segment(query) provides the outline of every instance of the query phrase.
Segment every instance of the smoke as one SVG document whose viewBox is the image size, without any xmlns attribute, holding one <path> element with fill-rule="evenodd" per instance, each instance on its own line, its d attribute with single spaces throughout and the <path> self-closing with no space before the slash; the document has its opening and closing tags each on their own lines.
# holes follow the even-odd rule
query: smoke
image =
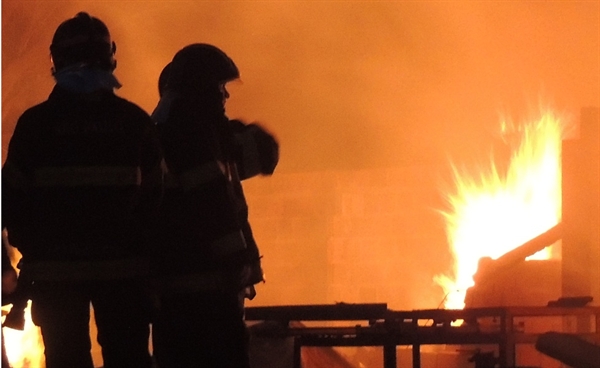
<svg viewBox="0 0 600 368">
<path fill-rule="evenodd" d="M 116 74 L 124 86 L 118 93 L 151 112 L 157 101 L 157 79 L 161 69 L 181 47 L 194 42 L 212 42 L 230 54 L 241 70 L 243 83 L 232 86 L 228 112 L 230 116 L 260 122 L 275 133 L 282 143 L 281 171 L 296 171 L 402 165 L 434 161 L 446 155 L 465 156 L 488 146 L 498 128 L 499 113 L 521 114 L 526 106 L 543 94 L 558 108 L 578 113 L 580 107 L 599 104 L 599 2 L 394 2 L 320 1 L 41 1 L 6 0 L 2 2 L 2 114 L 3 154 L 18 115 L 27 107 L 45 99 L 52 86 L 48 46 L 56 26 L 79 11 L 87 11 L 106 22 L 118 46 Z"/>
</svg>

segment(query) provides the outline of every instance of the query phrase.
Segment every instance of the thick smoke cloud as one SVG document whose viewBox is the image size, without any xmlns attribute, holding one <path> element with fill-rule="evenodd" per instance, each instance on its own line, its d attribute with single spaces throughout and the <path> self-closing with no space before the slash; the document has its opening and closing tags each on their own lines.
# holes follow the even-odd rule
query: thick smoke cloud
<svg viewBox="0 0 600 368">
<path fill-rule="evenodd" d="M 404 165 L 435 161 L 445 156 L 466 157 L 487 148 L 496 137 L 500 113 L 514 115 L 517 120 L 526 116 L 531 105 L 536 106 L 540 97 L 559 110 L 578 115 L 580 107 L 599 104 L 599 2 L 478 2 L 367 2 L 345 1 L 38 1 L 6 0 L 2 2 L 2 128 L 3 156 L 17 117 L 27 107 L 44 99 L 52 87 L 48 46 L 57 24 L 84 9 L 107 23 L 118 46 L 116 74 L 124 86 L 118 93 L 151 112 L 158 98 L 156 82 L 161 69 L 178 49 L 192 42 L 210 42 L 222 47 L 236 62 L 242 71 L 242 83 L 232 85 L 229 116 L 260 121 L 277 135 L 282 143 L 281 171 L 302 171 Z"/>
</svg>

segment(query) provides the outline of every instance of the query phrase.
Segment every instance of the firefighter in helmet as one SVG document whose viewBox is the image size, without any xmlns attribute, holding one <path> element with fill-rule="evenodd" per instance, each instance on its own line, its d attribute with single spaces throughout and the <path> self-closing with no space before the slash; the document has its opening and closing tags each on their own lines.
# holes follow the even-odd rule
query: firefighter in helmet
<svg viewBox="0 0 600 368">
<path fill-rule="evenodd" d="M 6 161 L 2 169 L 2 213 L 10 243 L 21 252 L 19 281 L 27 280 L 26 288 L 32 301 L 32 320 L 41 328 L 47 368 L 81 367 L 93 368 L 89 327 L 90 319 L 90 303 L 93 308 L 104 367 L 150 367 L 152 363 L 148 347 L 150 310 L 146 292 L 149 267 L 149 249 L 153 245 L 156 216 L 163 189 L 163 162 L 156 127 L 149 115 L 136 105 L 116 95 L 114 90 L 121 86 L 113 74 L 116 64 L 114 57 L 116 47 L 105 24 L 87 13 L 82 12 L 58 25 L 50 47 L 56 84 L 46 101 L 28 109 L 19 118 L 9 145 Z"/>
<path fill-rule="evenodd" d="M 248 222 L 248 210 L 240 180 L 257 175 L 272 175 L 278 160 L 278 144 L 275 138 L 259 125 L 229 119 L 225 112 L 225 103 L 229 95 L 226 86 L 227 82 L 240 78 L 239 70 L 231 58 L 220 49 L 210 44 L 192 44 L 180 49 L 159 77 L 159 91 L 161 98 L 153 114 L 157 124 L 168 170 L 160 224 L 161 240 L 168 251 L 156 258 L 160 290 L 160 309 L 153 326 L 154 352 L 160 368 L 183 367 L 248 367 L 247 334 L 243 317 L 243 297 L 254 298 L 254 284 L 263 281 L 259 252 Z"/>
</svg>

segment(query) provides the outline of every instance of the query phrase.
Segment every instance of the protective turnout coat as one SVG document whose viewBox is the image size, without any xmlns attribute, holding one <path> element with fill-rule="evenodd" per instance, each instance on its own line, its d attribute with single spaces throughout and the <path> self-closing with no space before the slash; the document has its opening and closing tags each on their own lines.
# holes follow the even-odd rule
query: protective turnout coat
<svg viewBox="0 0 600 368">
<path fill-rule="evenodd" d="M 153 220 L 162 194 L 163 177 L 162 156 L 155 127 L 151 119 L 143 110 L 108 90 L 101 90 L 88 94 L 74 94 L 56 86 L 46 101 L 27 110 L 19 119 L 10 142 L 6 161 L 2 169 L 2 205 L 3 225 L 7 228 L 10 241 L 23 254 L 24 266 L 30 265 L 34 274 L 54 275 L 52 265 L 58 266 L 63 276 L 88 278 L 90 271 L 102 277 L 102 267 L 92 269 L 85 267 L 86 262 L 106 261 L 112 275 L 137 270 L 126 263 L 130 260 L 148 256 L 155 236 L 150 232 L 155 228 Z"/>
<path fill-rule="evenodd" d="M 245 131 L 257 129 L 226 118 L 221 100 L 209 101 L 206 96 L 177 96 L 171 103 L 167 119 L 158 125 L 168 170 L 163 204 L 161 210 L 161 238 L 167 251 L 157 257 L 159 272 L 166 290 L 188 292 L 229 288 L 240 290 L 262 280 L 258 250 L 248 223 L 248 211 L 240 180 L 270 170 L 269 174 L 273 172 L 277 159 L 271 160 L 269 164 L 262 163 L 255 156 L 259 151 L 270 150 L 270 154 L 276 156 L 277 144 L 271 135 L 258 133 L 259 141 L 269 141 L 265 146 L 243 136 Z M 253 266 L 254 277 L 246 285 L 240 285 L 240 274 L 246 266 Z"/>
</svg>

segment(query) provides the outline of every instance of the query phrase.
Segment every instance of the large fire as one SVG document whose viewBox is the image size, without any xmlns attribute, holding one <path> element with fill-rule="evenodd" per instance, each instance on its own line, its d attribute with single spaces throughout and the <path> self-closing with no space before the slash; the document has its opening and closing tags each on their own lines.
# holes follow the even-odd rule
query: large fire
<svg viewBox="0 0 600 368">
<path fill-rule="evenodd" d="M 514 127 L 503 121 L 501 125 L 503 134 L 510 136 L 511 150 L 510 160 L 504 171 L 492 162 L 488 168 L 475 174 L 453 167 L 454 181 L 457 189 L 448 195 L 450 210 L 443 212 L 446 220 L 448 241 L 455 260 L 452 276 L 444 275 L 437 276 L 435 281 L 441 285 L 446 293 L 445 307 L 451 309 L 463 309 L 466 290 L 474 284 L 473 276 L 477 270 L 478 261 L 482 257 L 490 257 L 495 259 L 549 229 L 560 222 L 562 209 L 561 192 L 561 144 L 566 125 L 565 119 L 548 110 L 542 113 L 540 117 Z M 529 258 L 546 259 L 551 257 L 551 249 L 547 248 Z"/>
</svg>

